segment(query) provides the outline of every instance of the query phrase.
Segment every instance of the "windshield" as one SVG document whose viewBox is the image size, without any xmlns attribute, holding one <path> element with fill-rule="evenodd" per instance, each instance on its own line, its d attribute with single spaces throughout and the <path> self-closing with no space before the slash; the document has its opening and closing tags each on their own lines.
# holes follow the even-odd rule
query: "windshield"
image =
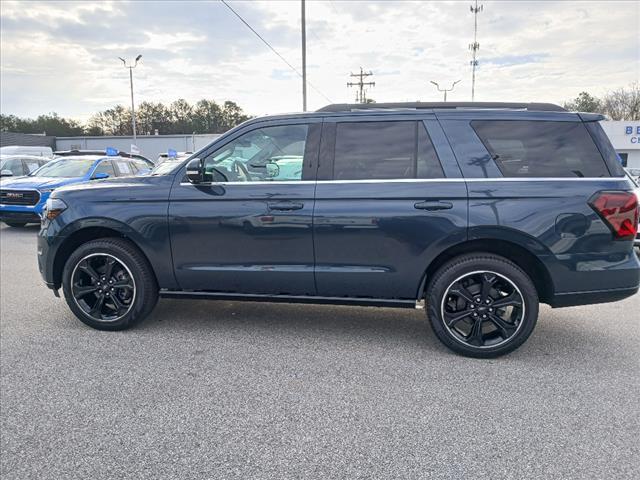
<svg viewBox="0 0 640 480">
<path fill-rule="evenodd" d="M 64 158 L 64 159 L 53 161 L 45 165 L 31 174 L 31 176 L 42 177 L 59 177 L 66 178 L 81 177 L 87 174 L 95 162 L 95 159 L 86 159 L 88 158 L 78 159 Z"/>
</svg>

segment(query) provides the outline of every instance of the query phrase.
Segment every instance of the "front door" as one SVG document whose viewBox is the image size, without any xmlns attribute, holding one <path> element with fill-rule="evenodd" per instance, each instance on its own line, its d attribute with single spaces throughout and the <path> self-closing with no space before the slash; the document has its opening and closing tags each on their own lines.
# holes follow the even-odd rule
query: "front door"
<svg viewBox="0 0 640 480">
<path fill-rule="evenodd" d="M 283 125 L 258 126 L 250 125 L 225 141 L 214 145 L 202 155 L 206 184 L 190 184 L 182 172 L 177 176 L 171 195 L 169 218 L 174 267 L 177 280 L 182 289 L 217 292 L 304 295 L 315 295 L 312 226 L 315 182 L 313 178 L 321 130 L 321 122 L 306 119 L 303 123 L 292 121 Z"/>
</svg>

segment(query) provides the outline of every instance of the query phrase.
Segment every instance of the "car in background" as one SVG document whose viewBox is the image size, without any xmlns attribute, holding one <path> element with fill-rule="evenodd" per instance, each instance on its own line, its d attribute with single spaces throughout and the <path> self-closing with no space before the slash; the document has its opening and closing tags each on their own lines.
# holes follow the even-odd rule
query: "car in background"
<svg viewBox="0 0 640 480">
<path fill-rule="evenodd" d="M 52 191 L 59 187 L 89 181 L 117 177 L 129 177 L 147 174 L 151 168 L 151 162 L 127 155 L 125 156 L 113 149 L 109 149 L 107 153 L 103 152 L 99 155 L 83 153 L 72 155 L 64 155 L 49 162 L 27 176 L 14 179 L 10 178 L 0 181 L 0 220 L 10 226 L 15 227 L 21 227 L 29 223 L 39 223 L 44 205 Z"/>
<path fill-rule="evenodd" d="M 179 152 L 172 150 L 168 150 L 168 152 L 159 154 L 159 155 L 154 165 L 159 165 L 169 160 L 185 160 L 194 153 L 192 152 Z"/>
<path fill-rule="evenodd" d="M 27 175 L 41 167 L 51 159 L 47 157 L 28 155 L 0 155 L 0 177 L 15 177 Z"/>
<path fill-rule="evenodd" d="M 625 170 L 628 174 L 636 183 L 640 183 L 640 168 L 635 167 L 631 167 L 629 168 L 625 167 Z"/>
<path fill-rule="evenodd" d="M 0 147 L 0 155 L 30 155 L 35 156 L 52 158 L 53 154 L 52 148 L 47 146 L 17 146 L 8 146 Z"/>
</svg>

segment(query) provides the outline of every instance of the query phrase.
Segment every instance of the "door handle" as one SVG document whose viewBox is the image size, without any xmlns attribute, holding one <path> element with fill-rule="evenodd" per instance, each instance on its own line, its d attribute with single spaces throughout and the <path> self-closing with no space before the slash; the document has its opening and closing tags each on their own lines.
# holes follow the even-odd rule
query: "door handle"
<svg viewBox="0 0 640 480">
<path fill-rule="evenodd" d="M 438 201 L 424 201 L 422 202 L 418 202 L 414 204 L 414 208 L 422 210 L 432 211 L 445 210 L 451 209 L 454 205 L 450 202 Z"/>
<path fill-rule="evenodd" d="M 304 207 L 304 203 L 283 201 L 284 202 L 269 202 L 267 207 L 271 210 L 280 211 L 286 211 L 299 210 Z"/>
</svg>

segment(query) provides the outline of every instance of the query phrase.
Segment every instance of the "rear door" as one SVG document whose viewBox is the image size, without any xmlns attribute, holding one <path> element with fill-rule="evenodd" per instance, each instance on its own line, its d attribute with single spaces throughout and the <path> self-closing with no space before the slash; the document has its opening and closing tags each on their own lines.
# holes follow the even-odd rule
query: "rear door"
<svg viewBox="0 0 640 480">
<path fill-rule="evenodd" d="M 341 117 L 331 120 L 325 119 L 319 165 L 314 218 L 314 241 L 316 260 L 315 277 L 319 296 L 340 296 L 403 299 L 415 299 L 427 266 L 436 255 L 449 246 L 466 238 L 467 205 L 465 184 L 443 132 L 434 117 L 421 115 L 406 116 Z"/>
</svg>

